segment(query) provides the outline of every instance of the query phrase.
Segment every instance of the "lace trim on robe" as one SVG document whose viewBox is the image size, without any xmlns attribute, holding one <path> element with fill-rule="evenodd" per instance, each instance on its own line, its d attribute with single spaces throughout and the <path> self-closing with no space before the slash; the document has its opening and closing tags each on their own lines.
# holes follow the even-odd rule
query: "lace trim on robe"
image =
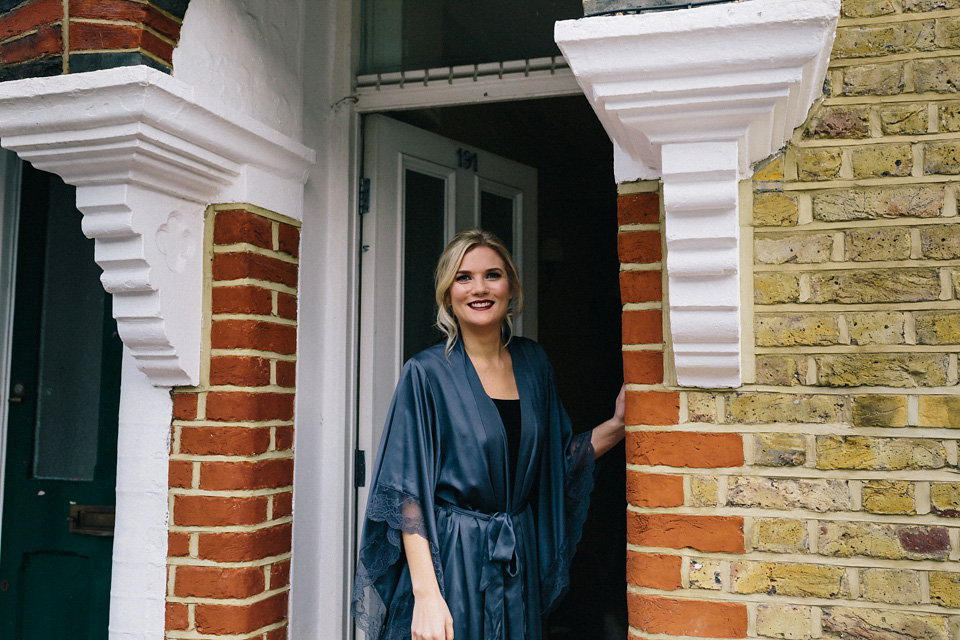
<svg viewBox="0 0 960 640">
<path fill-rule="evenodd" d="M 564 497 L 565 495 L 565 526 L 566 536 L 554 561 L 543 578 L 542 585 L 551 585 L 543 593 L 543 614 L 547 613 L 558 604 L 569 587 L 569 571 L 571 562 L 581 537 L 589 506 L 591 493 L 594 485 L 595 452 L 591 442 L 591 432 L 589 430 L 573 437 L 566 455 Z"/>
<path fill-rule="evenodd" d="M 393 569 L 399 577 L 399 571 L 396 566 L 403 549 L 402 533 L 416 534 L 428 540 L 441 595 L 444 590 L 438 546 L 429 540 L 422 505 L 418 498 L 387 486 L 378 485 L 370 495 L 366 515 L 368 531 L 375 532 L 373 536 L 368 536 L 370 543 L 360 549 L 357 571 L 352 598 L 352 611 L 357 625 L 365 633 L 368 640 L 398 640 L 409 637 L 413 608 L 413 598 L 392 598 L 389 628 L 383 628 L 388 612 L 376 584 L 382 578 Z M 391 592 L 397 587 L 393 584 Z"/>
</svg>

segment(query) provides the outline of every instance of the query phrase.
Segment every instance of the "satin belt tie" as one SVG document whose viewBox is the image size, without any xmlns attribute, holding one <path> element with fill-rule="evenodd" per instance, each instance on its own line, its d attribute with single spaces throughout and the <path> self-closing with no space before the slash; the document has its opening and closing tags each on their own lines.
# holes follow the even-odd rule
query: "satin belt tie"
<svg viewBox="0 0 960 640">
<path fill-rule="evenodd" d="M 517 540 L 512 519 L 528 508 L 527 504 L 509 513 L 499 512 L 490 514 L 465 509 L 438 499 L 436 503 L 439 507 L 486 523 L 484 529 L 486 552 L 480 578 L 480 589 L 484 596 L 484 627 L 483 640 L 501 640 L 505 639 L 504 611 L 509 618 L 509 626 L 514 632 L 514 637 L 522 637 L 524 625 L 523 589 L 516 549 Z M 507 601 L 515 606 L 505 607 Z"/>
</svg>

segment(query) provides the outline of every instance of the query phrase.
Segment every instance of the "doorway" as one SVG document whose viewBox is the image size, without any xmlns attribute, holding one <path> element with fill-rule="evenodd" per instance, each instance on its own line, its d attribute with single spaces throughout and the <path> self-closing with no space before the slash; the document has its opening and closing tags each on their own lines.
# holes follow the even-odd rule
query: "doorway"
<svg viewBox="0 0 960 640">
<path fill-rule="evenodd" d="M 5 223 L 19 215 L 16 242 L 16 277 L 6 299 L 13 299 L 13 325 L 9 343 L 8 382 L 3 401 L 7 404 L 5 431 L 2 528 L 0 532 L 0 637 L 13 640 L 106 639 L 112 554 L 112 534 L 120 380 L 121 344 L 111 312 L 111 301 L 99 281 L 100 270 L 93 259 L 93 241 L 83 237 L 74 189 L 55 176 L 23 164 L 19 211 L 4 211 Z"/>
<path fill-rule="evenodd" d="M 442 335 L 435 327 L 433 271 L 442 249 L 460 229 L 481 226 L 497 233 L 514 257 L 531 311 L 518 318 L 514 327 L 519 335 L 536 338 L 536 170 L 481 149 L 464 147 L 459 142 L 385 116 L 372 114 L 364 122 L 364 181 L 370 203 L 362 223 L 360 365 L 359 449 L 375 454 L 402 364 L 418 352 L 438 342 Z M 358 511 L 364 512 L 366 493 L 360 488 Z"/>
<path fill-rule="evenodd" d="M 535 327 L 531 330 L 552 360 L 561 398 L 577 432 L 589 429 L 610 417 L 622 378 L 619 279 L 617 251 L 616 188 L 613 180 L 612 145 L 585 98 L 571 97 L 390 112 L 384 115 L 471 148 L 484 150 L 536 170 L 536 288 Z M 625 468 L 622 444 L 601 459 L 589 515 L 571 572 L 571 588 L 564 602 L 544 622 L 544 639 L 555 640 L 589 638 L 621 640 L 627 636 L 625 578 Z"/>
</svg>

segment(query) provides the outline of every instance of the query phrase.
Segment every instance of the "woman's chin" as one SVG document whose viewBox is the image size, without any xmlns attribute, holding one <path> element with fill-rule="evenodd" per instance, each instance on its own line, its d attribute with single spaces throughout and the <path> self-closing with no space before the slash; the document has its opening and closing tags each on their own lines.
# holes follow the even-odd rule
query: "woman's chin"
<svg viewBox="0 0 960 640">
<path fill-rule="evenodd" d="M 488 312 L 481 312 L 477 313 L 472 313 L 467 316 L 458 319 L 460 323 L 461 328 L 479 332 L 498 330 L 503 320 L 503 316 L 498 315 Z"/>
</svg>

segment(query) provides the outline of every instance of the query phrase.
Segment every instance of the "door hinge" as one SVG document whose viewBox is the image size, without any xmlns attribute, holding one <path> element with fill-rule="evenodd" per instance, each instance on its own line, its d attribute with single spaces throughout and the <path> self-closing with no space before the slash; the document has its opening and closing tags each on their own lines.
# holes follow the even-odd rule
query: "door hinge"
<svg viewBox="0 0 960 640">
<path fill-rule="evenodd" d="M 358 201 L 358 210 L 361 215 L 368 213 L 370 208 L 370 196 L 371 182 L 369 178 L 360 178 L 359 184 Z"/>
<path fill-rule="evenodd" d="M 365 476 L 366 472 L 365 455 L 365 450 L 355 450 L 354 465 L 355 488 L 360 488 L 365 486 Z"/>
</svg>

